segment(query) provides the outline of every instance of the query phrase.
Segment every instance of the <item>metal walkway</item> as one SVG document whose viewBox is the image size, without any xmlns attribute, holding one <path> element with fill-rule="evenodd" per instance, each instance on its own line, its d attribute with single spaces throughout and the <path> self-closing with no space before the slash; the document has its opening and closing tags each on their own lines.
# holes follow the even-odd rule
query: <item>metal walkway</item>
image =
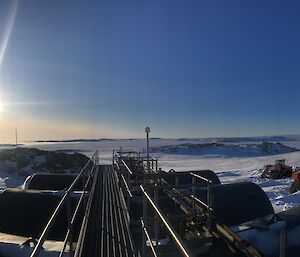
<svg viewBox="0 0 300 257">
<path fill-rule="evenodd" d="M 136 256 L 129 227 L 129 216 L 122 192 L 119 187 L 117 177 L 111 165 L 99 166 L 99 170 L 98 170 L 92 199 L 90 204 L 91 206 L 85 231 L 82 236 L 82 240 L 78 242 L 80 249 L 76 256 L 94 257 L 99 256 L 125 256 L 127 257 Z"/>
</svg>

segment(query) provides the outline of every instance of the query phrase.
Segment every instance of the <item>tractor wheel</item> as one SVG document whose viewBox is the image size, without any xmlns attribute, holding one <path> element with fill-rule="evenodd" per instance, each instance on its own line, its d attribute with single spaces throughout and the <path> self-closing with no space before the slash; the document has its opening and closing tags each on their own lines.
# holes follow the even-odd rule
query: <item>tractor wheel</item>
<svg viewBox="0 0 300 257">
<path fill-rule="evenodd" d="M 285 174 L 285 177 L 291 177 L 292 175 L 292 170 L 287 170 Z"/>
<path fill-rule="evenodd" d="M 267 173 L 269 172 L 266 170 L 265 169 L 261 175 L 261 178 L 268 178 Z"/>
<path fill-rule="evenodd" d="M 282 179 L 284 177 L 282 173 L 278 171 L 273 171 L 272 173 L 271 171 L 269 178 L 276 179 Z"/>
<path fill-rule="evenodd" d="M 294 182 L 293 180 L 293 182 L 290 188 L 289 187 L 289 192 L 292 193 L 294 193 L 300 190 L 300 183 L 299 182 L 295 180 Z"/>
</svg>

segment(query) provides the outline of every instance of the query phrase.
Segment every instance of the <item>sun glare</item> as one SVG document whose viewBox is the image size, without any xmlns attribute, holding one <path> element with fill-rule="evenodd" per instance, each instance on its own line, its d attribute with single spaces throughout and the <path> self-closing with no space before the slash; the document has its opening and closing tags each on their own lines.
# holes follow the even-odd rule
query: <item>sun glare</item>
<svg viewBox="0 0 300 257">
<path fill-rule="evenodd" d="M 3 104 L 4 103 L 0 102 L 0 112 L 4 111 L 3 110 Z"/>
</svg>

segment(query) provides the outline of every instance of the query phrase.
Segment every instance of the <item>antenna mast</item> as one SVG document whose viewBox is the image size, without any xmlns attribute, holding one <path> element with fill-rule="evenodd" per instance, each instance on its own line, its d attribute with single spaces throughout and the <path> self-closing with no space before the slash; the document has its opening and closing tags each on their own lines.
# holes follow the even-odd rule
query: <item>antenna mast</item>
<svg viewBox="0 0 300 257">
<path fill-rule="evenodd" d="M 15 136 L 16 144 L 16 148 L 18 145 L 18 139 L 17 128 L 15 128 Z"/>
</svg>

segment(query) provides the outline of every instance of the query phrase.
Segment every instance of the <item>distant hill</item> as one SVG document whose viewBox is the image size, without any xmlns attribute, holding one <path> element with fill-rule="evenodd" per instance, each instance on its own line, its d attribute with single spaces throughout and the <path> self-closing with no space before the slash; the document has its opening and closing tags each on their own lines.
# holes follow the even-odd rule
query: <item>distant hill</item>
<svg viewBox="0 0 300 257">
<path fill-rule="evenodd" d="M 16 144 L 0 144 L 1 149 L 2 148 L 7 147 L 16 147 Z M 19 144 L 17 145 L 18 147 L 23 145 L 24 144 Z"/>
<path fill-rule="evenodd" d="M 266 136 L 246 137 L 226 137 L 206 138 L 178 138 L 177 141 L 191 141 L 208 142 L 227 143 L 251 142 L 273 142 L 296 141 L 300 141 L 300 136 L 298 135 L 283 135 L 279 136 Z"/>
<path fill-rule="evenodd" d="M 103 138 L 99 139 L 74 139 L 58 140 L 36 140 L 32 142 L 39 143 L 58 143 L 62 142 L 60 143 L 77 142 L 101 142 L 110 141 L 114 141 L 114 139 Z"/>
<path fill-rule="evenodd" d="M 196 144 L 188 143 L 177 145 L 173 145 L 154 147 L 150 147 L 150 152 L 155 153 L 182 154 L 203 155 L 217 155 L 237 157 L 242 157 L 259 156 L 280 154 L 293 152 L 300 151 L 299 149 L 286 146 L 281 143 L 261 142 L 263 143 L 251 144 L 232 144 L 216 143 L 212 143 Z"/>
<path fill-rule="evenodd" d="M 240 137 L 224 138 L 218 139 L 217 142 L 221 142 L 228 143 L 233 142 L 231 143 L 238 142 L 271 142 L 288 141 L 292 141 L 299 140 L 299 137 L 289 136 L 267 136 L 263 137 Z"/>
</svg>

